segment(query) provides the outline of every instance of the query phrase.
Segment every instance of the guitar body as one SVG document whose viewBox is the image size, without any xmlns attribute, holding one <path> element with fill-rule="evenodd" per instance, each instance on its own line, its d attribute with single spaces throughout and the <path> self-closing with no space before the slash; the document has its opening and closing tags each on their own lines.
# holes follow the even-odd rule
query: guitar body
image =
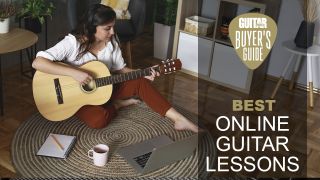
<svg viewBox="0 0 320 180">
<path fill-rule="evenodd" d="M 97 88 L 93 81 L 90 85 L 89 91 L 86 87 L 85 89 L 75 80 L 72 77 L 66 76 L 55 75 L 44 73 L 37 71 L 34 76 L 33 81 L 33 94 L 35 102 L 37 107 L 40 112 L 46 119 L 54 121 L 60 121 L 68 118 L 75 114 L 82 106 L 87 105 L 100 105 L 106 103 L 110 98 L 112 94 L 112 85 L 108 85 Z M 80 67 L 82 69 L 88 72 L 95 78 L 110 76 L 110 72 L 106 66 L 102 63 L 98 61 L 92 61 Z"/>
</svg>

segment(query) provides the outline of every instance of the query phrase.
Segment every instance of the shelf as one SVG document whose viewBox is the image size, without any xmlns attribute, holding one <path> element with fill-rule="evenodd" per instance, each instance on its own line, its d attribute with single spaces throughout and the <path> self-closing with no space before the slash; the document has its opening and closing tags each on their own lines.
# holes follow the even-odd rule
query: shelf
<svg viewBox="0 0 320 180">
<path fill-rule="evenodd" d="M 200 35 L 195 34 L 184 30 L 179 30 L 179 32 L 181 32 L 191 35 L 201 38 L 206 39 L 212 41 L 213 41 L 213 36 L 212 38 L 213 34 L 210 34 L 206 36 Z"/>
<path fill-rule="evenodd" d="M 228 40 L 216 39 L 215 42 L 225 45 L 232 47 L 233 47 L 233 46 L 230 40 Z"/>
<path fill-rule="evenodd" d="M 195 15 L 203 15 L 201 7 L 209 8 L 207 4 L 210 0 L 178 0 L 178 7 L 174 40 L 173 53 L 172 57 L 180 57 L 183 61 L 183 71 L 198 77 L 203 78 L 220 85 L 248 94 L 255 88 L 258 87 L 264 78 L 267 68 L 267 63 L 265 63 L 255 70 L 250 70 L 241 62 L 232 44 L 230 39 L 222 35 L 227 35 L 227 28 L 232 20 L 239 15 L 250 12 L 258 12 L 264 14 L 267 6 L 270 10 L 269 15 L 276 19 L 280 9 L 281 1 L 275 0 L 217 0 L 217 4 L 212 3 L 218 11 L 213 15 L 207 16 L 216 19 L 213 29 L 213 34 L 205 36 L 191 33 L 184 30 L 185 24 L 185 18 Z M 194 65 L 197 61 L 198 66 Z M 223 29 L 220 27 L 226 27 Z"/>
<path fill-rule="evenodd" d="M 225 2 L 234 3 L 232 4 L 237 4 L 245 6 L 247 6 L 255 8 L 259 8 L 259 9 L 264 11 L 264 10 L 266 7 L 266 5 L 261 3 L 252 1 L 244 0 L 224 0 Z"/>
</svg>

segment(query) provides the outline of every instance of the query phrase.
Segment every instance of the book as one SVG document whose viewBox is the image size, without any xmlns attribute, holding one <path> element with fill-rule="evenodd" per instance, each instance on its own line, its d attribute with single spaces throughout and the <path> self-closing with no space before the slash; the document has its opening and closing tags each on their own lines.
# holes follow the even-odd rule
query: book
<svg viewBox="0 0 320 180">
<path fill-rule="evenodd" d="M 41 156 L 45 156 L 59 158 L 63 158 L 63 159 L 67 158 L 67 157 L 74 145 L 76 141 L 76 136 L 64 135 L 60 134 L 56 134 L 50 133 L 43 144 L 40 148 L 37 153 L 37 155 Z"/>
</svg>

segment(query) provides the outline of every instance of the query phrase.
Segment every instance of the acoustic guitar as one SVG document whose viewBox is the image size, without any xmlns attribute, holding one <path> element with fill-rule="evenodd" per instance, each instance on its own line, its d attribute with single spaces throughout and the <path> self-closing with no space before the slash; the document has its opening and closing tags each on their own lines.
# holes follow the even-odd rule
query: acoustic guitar
<svg viewBox="0 0 320 180">
<path fill-rule="evenodd" d="M 85 85 L 81 85 L 79 82 L 68 76 L 54 75 L 36 71 L 33 78 L 33 94 L 36 105 L 40 113 L 47 119 L 53 121 L 61 121 L 73 116 L 83 105 L 100 105 L 106 103 L 111 97 L 113 86 L 111 85 L 118 83 L 151 75 L 151 68 L 157 71 L 161 74 L 169 74 L 181 69 L 181 62 L 178 58 L 174 60 L 170 60 L 164 61 L 156 67 L 152 67 L 123 74 L 111 75 L 106 65 L 98 61 L 92 61 L 81 66 L 80 69 L 90 73 L 90 75 L 95 78 L 89 83 Z"/>
</svg>

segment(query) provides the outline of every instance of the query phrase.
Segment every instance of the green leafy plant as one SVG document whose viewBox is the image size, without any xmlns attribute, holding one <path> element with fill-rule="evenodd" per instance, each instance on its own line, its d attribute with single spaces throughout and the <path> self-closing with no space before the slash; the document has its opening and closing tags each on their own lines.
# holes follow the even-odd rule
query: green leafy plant
<svg viewBox="0 0 320 180">
<path fill-rule="evenodd" d="M 25 0 L 22 6 L 22 8 L 19 14 L 20 17 L 29 17 L 34 18 L 39 20 L 41 24 L 43 24 L 45 20 L 45 16 L 50 16 L 48 17 L 52 18 L 52 14 L 54 9 L 55 9 L 54 5 L 51 3 L 46 3 L 45 0 Z"/>
<path fill-rule="evenodd" d="M 157 0 L 155 6 L 156 7 L 155 14 L 155 22 L 156 22 L 170 26 L 175 25 L 176 21 L 176 17 L 177 11 L 178 0 Z"/>
<path fill-rule="evenodd" d="M 8 18 L 15 15 L 17 12 L 17 7 L 12 1 L 6 0 L 5 1 L 1 1 L 0 4 L 0 21 L 4 21 L 4 19 Z"/>
</svg>

